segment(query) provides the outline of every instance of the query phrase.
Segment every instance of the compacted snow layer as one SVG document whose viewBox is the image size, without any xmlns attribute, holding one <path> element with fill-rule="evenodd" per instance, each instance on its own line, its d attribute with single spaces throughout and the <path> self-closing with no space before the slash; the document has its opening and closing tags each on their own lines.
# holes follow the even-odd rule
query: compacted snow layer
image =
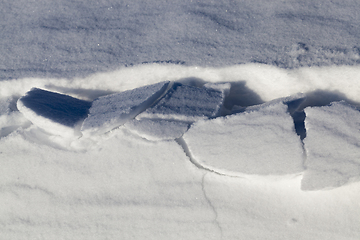
<svg viewBox="0 0 360 240">
<path fill-rule="evenodd" d="M 156 119 L 163 119 L 176 120 L 190 122 L 210 117 L 214 117 L 218 115 L 224 99 L 224 94 L 220 91 L 209 88 L 202 88 L 185 85 L 178 83 L 174 83 L 172 87 L 159 102 L 142 113 L 137 116 L 137 119 L 147 118 Z"/>
<path fill-rule="evenodd" d="M 251 107 L 248 111 L 224 117 L 208 120 L 199 121 L 193 124 L 187 133 L 183 137 L 192 156 L 200 165 L 218 172 L 231 175 L 251 174 L 268 175 L 279 175 L 299 173 L 303 171 L 303 150 L 301 142 L 295 131 L 293 119 L 288 112 L 288 107 L 283 101 L 279 102 L 263 104 L 255 109 Z"/>
<path fill-rule="evenodd" d="M 330 106 L 316 107 L 310 107 L 305 109 L 306 116 L 305 123 L 307 135 L 304 140 L 307 153 L 306 169 L 302 183 L 302 189 L 307 190 L 314 190 L 326 188 L 333 188 L 341 186 L 350 181 L 360 181 L 360 114 L 359 110 L 344 102 L 333 102 Z"/>
<path fill-rule="evenodd" d="M 108 131 L 123 124 L 127 121 L 146 109 L 164 93 L 169 83 L 170 82 L 161 82 L 159 83 L 130 90 L 123 92 L 101 97 L 93 101 L 92 105 L 89 111 L 89 115 L 85 120 L 81 128 L 82 134 L 100 134 Z"/>
</svg>

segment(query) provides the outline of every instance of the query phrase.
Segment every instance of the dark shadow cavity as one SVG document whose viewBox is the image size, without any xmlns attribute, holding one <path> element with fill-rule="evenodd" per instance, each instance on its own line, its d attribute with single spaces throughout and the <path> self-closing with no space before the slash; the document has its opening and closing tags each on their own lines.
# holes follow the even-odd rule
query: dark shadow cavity
<svg viewBox="0 0 360 240">
<path fill-rule="evenodd" d="M 188 86 L 198 87 L 200 88 L 204 86 L 207 82 L 199 78 L 193 77 L 189 77 L 187 78 L 183 78 L 175 81 L 184 85 L 190 85 Z"/>
<path fill-rule="evenodd" d="M 303 101 L 300 105 L 298 109 L 300 111 L 306 108 L 306 107 L 325 106 L 329 105 L 331 102 L 340 101 L 344 100 L 346 102 L 357 107 L 360 107 L 360 103 L 351 100 L 346 97 L 346 95 L 338 91 L 315 90 L 315 91 L 307 93 L 305 101 Z"/>
<path fill-rule="evenodd" d="M 231 87 L 228 96 L 225 97 L 224 103 L 224 107 L 227 109 L 232 110 L 235 106 L 246 107 L 260 104 L 264 103 L 264 102 L 259 95 L 247 87 L 245 81 L 240 81 L 238 82 L 231 82 Z"/>
</svg>

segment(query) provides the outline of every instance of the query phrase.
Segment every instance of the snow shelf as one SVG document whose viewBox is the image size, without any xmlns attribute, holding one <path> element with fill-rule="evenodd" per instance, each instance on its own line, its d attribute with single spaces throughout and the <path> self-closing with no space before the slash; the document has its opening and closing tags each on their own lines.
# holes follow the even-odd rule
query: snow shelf
<svg viewBox="0 0 360 240">
<path fill-rule="evenodd" d="M 101 97 L 95 100 L 92 104 L 88 118 L 86 118 L 81 128 L 82 133 L 85 135 L 101 134 L 111 130 L 123 124 L 130 119 L 134 118 L 138 114 L 146 109 L 164 93 L 168 86 L 169 82 L 166 81 L 126 91 Z"/>
<path fill-rule="evenodd" d="M 305 109 L 306 116 L 305 123 L 307 135 L 304 141 L 307 154 L 306 169 L 302 182 L 302 190 L 315 190 L 339 187 L 349 182 L 360 180 L 360 128 L 360 112 L 347 103 L 343 102 L 333 102 L 330 106 L 314 107 L 309 107 Z"/>
<path fill-rule="evenodd" d="M 75 129 L 87 115 L 91 104 L 90 102 L 74 98 L 67 95 L 57 93 L 44 90 L 37 88 L 33 88 L 17 101 L 17 107 L 20 112 L 35 125 L 49 133 L 66 137 L 68 137 L 80 135 L 80 132 Z"/>
<path fill-rule="evenodd" d="M 185 85 L 175 82 L 172 87 L 159 102 L 136 117 L 138 119 L 158 119 L 175 120 L 187 122 L 192 122 L 201 119 L 205 119 L 211 117 L 216 117 L 219 113 L 222 104 L 224 99 L 224 95 L 222 91 L 209 88 L 201 88 Z"/>
<path fill-rule="evenodd" d="M 303 165 L 304 157 L 302 144 L 299 137 L 295 132 L 293 120 L 288 111 L 288 105 L 281 100 L 272 102 L 249 108 L 245 112 L 209 120 L 202 120 L 193 124 L 189 130 L 184 134 L 183 138 L 187 146 L 189 153 L 197 164 L 220 173 L 230 175 L 255 174 L 264 175 L 281 175 L 299 173 L 304 170 Z"/>
</svg>

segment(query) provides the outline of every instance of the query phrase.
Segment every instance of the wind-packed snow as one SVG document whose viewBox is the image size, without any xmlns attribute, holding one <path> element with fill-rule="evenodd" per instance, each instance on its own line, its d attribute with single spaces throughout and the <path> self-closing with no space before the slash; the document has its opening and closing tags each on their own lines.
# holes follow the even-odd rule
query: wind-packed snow
<svg viewBox="0 0 360 240">
<path fill-rule="evenodd" d="M 206 239 L 329 240 L 360 240 L 360 192 L 359 148 L 360 71 L 359 20 L 360 3 L 356 1 L 293 0 L 209 1 L 202 0 L 164 1 L 117 0 L 95 1 L 48 0 L 36 1 L 0 1 L 0 239 L 101 239 Z"/>
</svg>

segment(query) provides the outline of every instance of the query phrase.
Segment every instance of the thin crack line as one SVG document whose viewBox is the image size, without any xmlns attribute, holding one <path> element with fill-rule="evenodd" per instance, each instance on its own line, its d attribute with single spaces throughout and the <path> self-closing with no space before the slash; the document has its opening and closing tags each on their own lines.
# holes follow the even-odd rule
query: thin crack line
<svg viewBox="0 0 360 240">
<path fill-rule="evenodd" d="M 216 225 L 220 232 L 220 239 L 223 239 L 223 231 L 221 226 L 218 220 L 218 212 L 217 212 L 215 207 L 210 200 L 206 193 L 205 186 L 205 177 L 207 174 L 207 172 L 203 175 L 201 184 L 204 197 L 206 201 L 212 210 L 215 216 L 213 221 L 215 225 Z"/>
<path fill-rule="evenodd" d="M 192 164 L 199 169 L 216 174 L 222 176 L 230 177 L 235 178 L 244 178 L 239 176 L 234 176 L 222 173 L 206 167 L 202 165 L 195 160 L 191 154 L 186 142 L 185 141 L 182 136 L 179 138 L 175 139 L 175 142 L 182 148 L 186 155 L 189 159 Z"/>
</svg>

